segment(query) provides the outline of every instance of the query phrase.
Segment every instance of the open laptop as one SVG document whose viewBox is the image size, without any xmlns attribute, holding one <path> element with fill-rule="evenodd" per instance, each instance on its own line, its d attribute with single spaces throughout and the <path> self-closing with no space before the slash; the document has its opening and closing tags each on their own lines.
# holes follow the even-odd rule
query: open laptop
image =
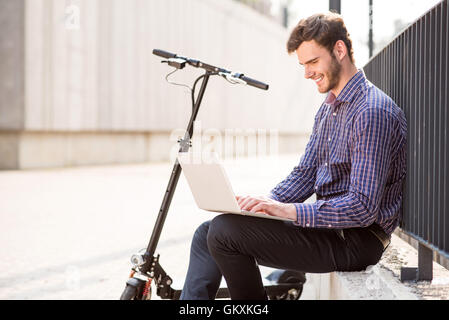
<svg viewBox="0 0 449 320">
<path fill-rule="evenodd" d="M 290 219 L 272 216 L 262 213 L 258 213 L 247 211 L 243 211 L 239 206 L 225 171 L 216 154 L 211 154 L 207 158 L 207 160 L 201 159 L 201 156 L 194 155 L 190 153 L 178 153 L 178 161 L 182 168 L 182 170 L 190 188 L 196 203 L 199 208 L 208 211 L 224 213 L 238 214 L 256 217 L 288 221 L 293 221 Z"/>
</svg>

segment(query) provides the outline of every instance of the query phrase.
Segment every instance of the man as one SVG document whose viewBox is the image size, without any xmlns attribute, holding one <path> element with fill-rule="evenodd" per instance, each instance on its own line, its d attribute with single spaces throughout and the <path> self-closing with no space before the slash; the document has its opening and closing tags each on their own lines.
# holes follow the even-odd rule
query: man
<svg viewBox="0 0 449 320">
<path fill-rule="evenodd" d="M 181 299 L 213 299 L 224 275 L 232 299 L 267 299 L 258 265 L 314 273 L 325 273 L 335 271 L 359 271 L 378 262 L 389 243 L 390 235 L 399 224 L 402 198 L 402 188 L 406 172 L 406 121 L 403 111 L 384 93 L 367 80 L 362 70 L 357 70 L 354 61 L 351 41 L 341 16 L 332 13 L 314 15 L 300 21 L 291 34 L 287 44 L 289 54 L 295 52 L 301 65 L 305 67 L 305 77 L 315 82 L 320 93 L 329 93 L 316 115 L 312 133 L 304 154 L 289 176 L 272 190 L 269 196 L 255 197 L 236 197 L 242 209 L 276 216 L 287 217 L 295 222 L 288 222 L 235 215 L 220 215 L 200 226 L 195 233 L 192 243 L 189 267 Z M 315 203 L 302 203 L 314 193 L 317 199 Z"/>
</svg>

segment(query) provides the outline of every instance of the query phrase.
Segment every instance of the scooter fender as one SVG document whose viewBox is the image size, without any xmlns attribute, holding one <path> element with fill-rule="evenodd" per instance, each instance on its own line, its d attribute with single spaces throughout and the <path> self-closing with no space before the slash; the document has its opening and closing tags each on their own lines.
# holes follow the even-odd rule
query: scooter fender
<svg viewBox="0 0 449 320">
<path fill-rule="evenodd" d="M 139 279 L 132 277 L 127 280 L 126 284 L 137 288 L 144 286 L 145 282 L 144 280 Z"/>
</svg>

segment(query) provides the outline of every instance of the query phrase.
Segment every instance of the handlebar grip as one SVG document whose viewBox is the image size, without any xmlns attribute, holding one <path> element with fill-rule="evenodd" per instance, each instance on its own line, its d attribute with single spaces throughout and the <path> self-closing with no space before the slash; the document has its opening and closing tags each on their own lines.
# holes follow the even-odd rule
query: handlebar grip
<svg viewBox="0 0 449 320">
<path fill-rule="evenodd" d="M 152 53 L 155 55 L 165 58 L 169 59 L 170 58 L 176 58 L 177 55 L 169 52 L 157 49 L 154 49 Z"/>
<path fill-rule="evenodd" d="M 248 84 L 248 85 L 253 86 L 260 89 L 264 90 L 268 90 L 269 86 L 269 85 L 264 83 L 257 80 L 252 79 L 244 76 L 240 77 L 240 79 L 244 81 Z"/>
</svg>

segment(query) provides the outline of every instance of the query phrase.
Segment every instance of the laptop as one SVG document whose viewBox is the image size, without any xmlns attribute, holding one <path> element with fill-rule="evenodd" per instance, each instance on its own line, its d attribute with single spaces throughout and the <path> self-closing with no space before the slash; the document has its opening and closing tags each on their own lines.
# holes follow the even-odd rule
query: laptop
<svg viewBox="0 0 449 320">
<path fill-rule="evenodd" d="M 223 213 L 236 214 L 277 220 L 292 221 L 291 219 L 273 216 L 258 212 L 243 211 L 239 206 L 227 175 L 216 154 L 210 154 L 207 158 L 196 155 L 187 152 L 178 154 L 178 161 L 182 168 L 183 173 L 187 181 L 195 201 L 199 208 L 207 211 Z"/>
</svg>

